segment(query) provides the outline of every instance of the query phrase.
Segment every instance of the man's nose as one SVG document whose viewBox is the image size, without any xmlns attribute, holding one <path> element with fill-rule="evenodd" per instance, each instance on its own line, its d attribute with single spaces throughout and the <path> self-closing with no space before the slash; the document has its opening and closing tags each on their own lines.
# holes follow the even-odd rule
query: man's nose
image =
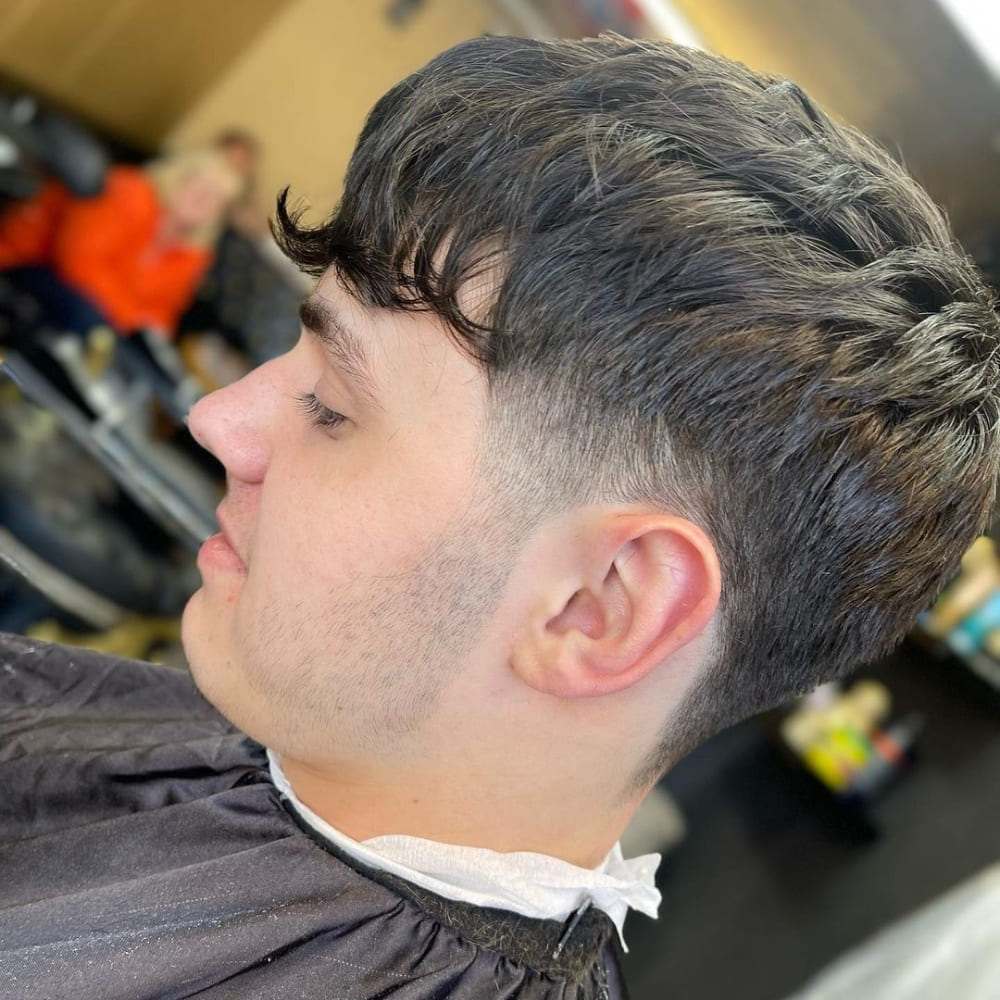
<svg viewBox="0 0 1000 1000">
<path fill-rule="evenodd" d="M 228 476 L 247 483 L 257 483 L 263 480 L 270 458 L 270 445 L 266 431 L 271 422 L 269 413 L 276 388 L 270 362 L 251 372 L 240 380 L 199 399 L 188 415 L 188 428 L 197 442 L 216 457 L 225 468 Z"/>
</svg>

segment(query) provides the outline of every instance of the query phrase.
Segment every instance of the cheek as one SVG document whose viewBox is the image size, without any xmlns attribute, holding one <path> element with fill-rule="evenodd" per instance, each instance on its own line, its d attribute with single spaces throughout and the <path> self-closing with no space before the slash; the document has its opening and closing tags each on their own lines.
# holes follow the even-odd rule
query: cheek
<svg viewBox="0 0 1000 1000">
<path fill-rule="evenodd" d="M 349 605 L 351 600 L 381 579 L 388 585 L 392 579 L 413 571 L 428 559 L 465 508 L 470 492 L 465 457 L 457 447 L 440 448 L 440 438 L 423 435 L 413 428 L 400 428 L 379 440 L 360 434 L 342 441 L 313 438 L 307 446 L 284 450 L 273 458 L 260 491 L 255 516 L 249 575 L 241 602 L 240 631 L 249 635 L 259 628 L 256 618 L 272 617 L 279 623 L 301 617 L 299 609 L 307 609 L 313 619 Z"/>
<path fill-rule="evenodd" d="M 359 440 L 355 443 L 324 442 L 331 451 L 319 453 L 325 464 L 310 452 L 295 466 L 312 470 L 308 475 L 273 467 L 262 491 L 257 521 L 259 541 L 270 563 L 312 589 L 314 584 L 342 586 L 355 578 L 390 575 L 414 569 L 454 519 L 466 493 L 449 482 L 447 464 L 439 466 L 403 431 L 385 448 Z"/>
<path fill-rule="evenodd" d="M 369 506 L 359 484 L 347 489 L 329 477 L 292 475 L 280 483 L 273 467 L 268 481 L 263 486 L 256 515 L 249 573 L 240 600 L 239 631 L 248 638 L 265 630 L 280 631 L 285 640 L 298 640 L 294 634 L 301 620 L 315 621 L 332 612 L 350 594 L 356 581 L 381 573 L 376 556 L 387 547 L 379 541 L 375 510 L 378 505 Z"/>
</svg>

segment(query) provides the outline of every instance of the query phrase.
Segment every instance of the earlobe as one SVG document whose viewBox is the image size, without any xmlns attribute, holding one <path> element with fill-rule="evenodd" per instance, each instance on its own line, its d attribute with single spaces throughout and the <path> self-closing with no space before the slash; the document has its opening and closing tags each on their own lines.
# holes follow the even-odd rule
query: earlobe
<svg viewBox="0 0 1000 1000">
<path fill-rule="evenodd" d="M 513 666 L 524 680 L 540 691 L 564 698 L 589 697 L 615 693 L 632 686 L 702 633 L 716 611 L 720 590 L 720 572 L 714 547 L 701 529 L 684 519 L 658 515 L 618 515 L 601 525 L 599 540 L 592 537 L 582 557 L 589 561 L 579 579 L 586 584 L 574 589 L 554 614 L 536 618 Z"/>
</svg>

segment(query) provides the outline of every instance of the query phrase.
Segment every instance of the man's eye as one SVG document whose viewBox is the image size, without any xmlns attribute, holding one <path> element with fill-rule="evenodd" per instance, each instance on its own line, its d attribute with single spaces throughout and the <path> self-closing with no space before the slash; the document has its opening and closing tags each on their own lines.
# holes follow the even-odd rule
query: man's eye
<svg viewBox="0 0 1000 1000">
<path fill-rule="evenodd" d="M 324 406 L 313 393 L 303 393 L 298 396 L 297 400 L 301 408 L 310 418 L 313 425 L 319 428 L 333 428 L 343 423 L 347 419 L 343 415 Z"/>
</svg>

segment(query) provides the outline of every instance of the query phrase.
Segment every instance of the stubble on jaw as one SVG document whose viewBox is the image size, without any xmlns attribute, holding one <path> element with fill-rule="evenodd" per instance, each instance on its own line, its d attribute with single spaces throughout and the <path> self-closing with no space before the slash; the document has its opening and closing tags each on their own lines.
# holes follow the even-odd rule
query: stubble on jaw
<svg viewBox="0 0 1000 1000">
<path fill-rule="evenodd" d="M 376 754 L 416 737 L 446 686 L 499 606 L 516 552 L 509 525 L 483 496 L 472 499 L 459 519 L 428 546 L 426 553 L 412 568 L 393 576 L 362 577 L 331 587 L 322 600 L 308 604 L 303 598 L 286 604 L 277 593 L 265 601 L 255 623 L 247 629 L 240 675 L 268 717 L 260 719 L 261 736 L 274 750 L 305 759 L 346 744 Z M 326 748 L 316 733 L 330 733 Z M 239 723 L 254 736 L 251 721 Z"/>
</svg>

